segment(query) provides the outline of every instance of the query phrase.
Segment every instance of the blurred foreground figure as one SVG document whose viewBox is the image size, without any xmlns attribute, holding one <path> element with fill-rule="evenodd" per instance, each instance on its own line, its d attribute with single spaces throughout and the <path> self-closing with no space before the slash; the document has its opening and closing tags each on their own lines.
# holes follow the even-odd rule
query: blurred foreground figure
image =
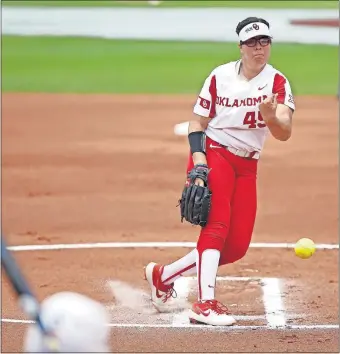
<svg viewBox="0 0 340 354">
<path fill-rule="evenodd" d="M 56 351 L 61 352 L 109 352 L 109 328 L 107 325 L 109 321 L 109 316 L 104 306 L 98 302 L 78 293 L 66 292 L 59 292 L 45 299 L 41 305 L 41 320 L 49 330 L 53 332 L 58 341 L 58 347 Z M 44 346 L 44 339 L 41 331 L 36 324 L 31 324 L 25 334 L 24 341 L 24 352 L 48 352 Z"/>
</svg>

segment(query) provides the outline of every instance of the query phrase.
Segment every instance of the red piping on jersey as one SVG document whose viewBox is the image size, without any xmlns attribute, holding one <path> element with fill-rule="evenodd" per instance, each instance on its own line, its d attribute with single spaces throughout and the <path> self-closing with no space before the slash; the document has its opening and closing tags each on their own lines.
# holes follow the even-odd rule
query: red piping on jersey
<svg viewBox="0 0 340 354">
<path fill-rule="evenodd" d="M 277 102 L 283 104 L 284 104 L 286 96 L 286 92 L 285 87 L 286 79 L 281 75 L 277 73 L 274 78 L 272 93 L 274 94 L 276 93 L 278 94 L 277 98 Z"/>
<path fill-rule="evenodd" d="M 201 251 L 197 249 L 198 255 L 197 273 L 198 283 L 198 296 L 200 302 L 202 300 L 202 296 L 201 279 L 202 261 L 202 253 Z"/>
<path fill-rule="evenodd" d="M 216 81 L 216 77 L 214 74 L 211 79 L 209 88 L 209 92 L 211 96 L 211 105 L 209 114 L 209 118 L 211 118 L 215 117 L 216 113 L 216 106 L 217 94 Z"/>
</svg>

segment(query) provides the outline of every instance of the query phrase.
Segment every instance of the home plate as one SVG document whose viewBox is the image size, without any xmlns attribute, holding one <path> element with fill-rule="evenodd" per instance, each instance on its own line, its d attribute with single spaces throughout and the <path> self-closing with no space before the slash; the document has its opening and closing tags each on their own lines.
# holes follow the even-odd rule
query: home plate
<svg viewBox="0 0 340 354">
<path fill-rule="evenodd" d="M 181 136 L 185 136 L 189 134 L 188 133 L 189 122 L 185 122 L 177 124 L 174 127 L 174 131 L 175 135 Z"/>
</svg>

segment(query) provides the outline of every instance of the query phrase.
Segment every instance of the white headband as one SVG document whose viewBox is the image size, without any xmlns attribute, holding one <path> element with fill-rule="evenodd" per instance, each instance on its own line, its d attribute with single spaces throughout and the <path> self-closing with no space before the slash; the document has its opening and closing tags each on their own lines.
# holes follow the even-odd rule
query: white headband
<svg viewBox="0 0 340 354">
<path fill-rule="evenodd" d="M 258 36 L 267 36 L 272 37 L 268 27 L 267 26 L 267 25 L 261 22 L 257 22 L 253 23 L 250 23 L 250 24 L 246 26 L 240 31 L 239 36 L 240 41 L 245 41 L 253 37 Z"/>
</svg>

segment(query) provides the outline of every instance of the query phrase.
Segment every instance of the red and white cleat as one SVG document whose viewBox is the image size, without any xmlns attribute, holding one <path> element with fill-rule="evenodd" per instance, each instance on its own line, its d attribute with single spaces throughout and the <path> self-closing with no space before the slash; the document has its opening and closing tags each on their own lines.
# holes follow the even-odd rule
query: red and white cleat
<svg viewBox="0 0 340 354">
<path fill-rule="evenodd" d="M 151 290 L 151 300 L 155 308 L 160 312 L 172 312 L 178 310 L 178 304 L 176 304 L 174 300 L 177 296 L 177 294 L 174 288 L 174 283 L 167 285 L 161 282 L 161 278 L 164 268 L 164 266 L 154 263 L 149 263 L 144 270 L 145 274 L 145 278 L 148 282 Z"/>
<path fill-rule="evenodd" d="M 229 311 L 227 307 L 216 300 L 209 300 L 203 301 L 195 302 L 192 306 L 191 310 L 189 310 L 189 319 L 191 323 L 199 324 L 203 324 L 217 326 L 229 326 L 235 324 L 236 320 L 231 316 Z"/>
</svg>

